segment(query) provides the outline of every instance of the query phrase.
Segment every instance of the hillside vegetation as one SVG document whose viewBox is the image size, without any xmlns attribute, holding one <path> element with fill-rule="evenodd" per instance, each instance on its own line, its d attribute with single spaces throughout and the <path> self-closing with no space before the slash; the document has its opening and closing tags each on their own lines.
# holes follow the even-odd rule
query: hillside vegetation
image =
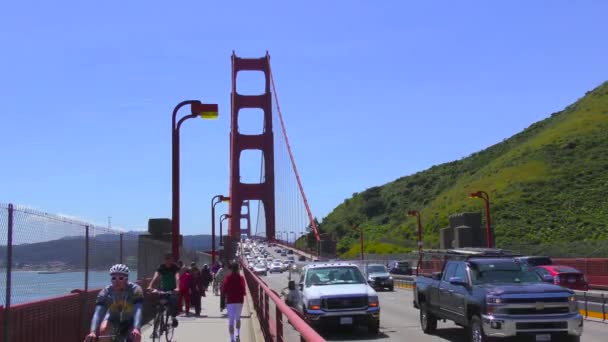
<svg viewBox="0 0 608 342">
<path fill-rule="evenodd" d="M 439 228 L 448 227 L 448 215 L 459 212 L 483 210 L 483 200 L 467 198 L 471 191 L 486 190 L 491 198 L 492 223 L 495 230 L 497 246 L 529 245 L 578 241 L 608 240 L 608 81 L 587 94 L 575 103 L 502 142 L 460 160 L 434 166 L 427 170 L 401 178 L 384 185 L 370 188 L 347 199 L 322 220 L 320 232 L 332 234 L 338 241 L 338 253 L 344 256 L 355 256 L 359 251 L 359 232 L 352 229 L 353 224 L 360 224 L 364 229 L 367 241 L 365 251 L 369 253 L 384 253 L 405 252 L 415 248 L 416 238 L 415 219 L 407 216 L 407 211 L 413 209 L 421 210 L 425 247 L 438 247 Z"/>
</svg>

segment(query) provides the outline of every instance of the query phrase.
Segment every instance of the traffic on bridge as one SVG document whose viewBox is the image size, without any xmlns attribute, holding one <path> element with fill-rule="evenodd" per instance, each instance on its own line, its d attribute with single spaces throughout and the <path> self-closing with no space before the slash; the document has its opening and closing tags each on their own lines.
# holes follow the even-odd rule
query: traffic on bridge
<svg viewBox="0 0 608 342">
<path fill-rule="evenodd" d="M 3 5 L 2 33 L 2 115 L 0 190 L 0 342 L 157 342 L 228 341 L 232 342 L 415 341 L 564 341 L 605 342 L 608 338 L 608 103 L 606 24 L 607 3 L 441 4 L 393 2 L 175 2 L 157 6 L 127 1 L 118 7 L 93 2 L 29 4 L 25 1 Z"/>
</svg>

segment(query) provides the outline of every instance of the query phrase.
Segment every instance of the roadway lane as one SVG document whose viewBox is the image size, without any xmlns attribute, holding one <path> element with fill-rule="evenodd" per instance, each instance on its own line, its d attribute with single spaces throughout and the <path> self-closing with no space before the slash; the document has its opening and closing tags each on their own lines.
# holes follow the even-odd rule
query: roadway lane
<svg viewBox="0 0 608 342">
<path fill-rule="evenodd" d="M 437 332 L 433 335 L 424 334 L 420 329 L 418 311 L 412 305 L 412 290 L 397 289 L 393 292 L 378 292 L 381 307 L 380 334 L 376 336 L 368 334 L 365 328 L 350 328 L 332 329 L 320 332 L 327 341 L 372 341 L 376 340 L 389 341 L 435 341 L 468 342 L 467 335 L 464 329 L 452 323 L 439 322 Z M 582 339 L 583 342 L 598 342 L 607 340 L 608 332 L 608 324 L 591 321 L 585 321 L 585 327 Z M 281 274 L 270 274 L 262 279 L 272 288 L 279 293 L 287 287 L 288 277 L 288 271 Z M 299 336 L 289 324 L 284 324 L 285 341 L 299 342 Z M 272 248 L 271 255 L 275 258 L 285 259 L 285 257 L 278 257 Z"/>
</svg>

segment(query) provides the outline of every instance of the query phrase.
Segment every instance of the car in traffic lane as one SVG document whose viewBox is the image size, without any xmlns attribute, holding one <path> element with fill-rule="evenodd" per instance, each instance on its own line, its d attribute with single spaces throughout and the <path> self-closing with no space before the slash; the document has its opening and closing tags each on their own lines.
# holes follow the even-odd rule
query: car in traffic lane
<svg viewBox="0 0 608 342">
<path fill-rule="evenodd" d="M 365 267 L 368 284 L 377 290 L 387 289 L 394 292 L 394 282 L 392 277 L 389 273 L 385 266 L 381 264 L 370 264 Z"/>
<path fill-rule="evenodd" d="M 580 271 L 570 266 L 556 265 L 546 265 L 542 266 L 538 266 L 531 269 L 538 274 L 547 282 L 574 290 L 585 291 L 589 291 L 589 286 L 585 275 Z"/>
<path fill-rule="evenodd" d="M 324 326 L 340 326 L 344 325 L 351 326 L 366 326 L 369 333 L 378 334 L 380 325 L 380 305 L 377 293 L 370 287 L 358 266 L 350 263 L 339 262 L 337 263 L 315 263 L 304 266 L 298 270 L 300 274 L 299 285 L 302 296 L 301 311 L 306 321 L 314 328 L 318 329 Z"/>
<path fill-rule="evenodd" d="M 441 272 L 434 273 L 431 278 L 417 276 L 414 287 L 414 306 L 419 309 L 420 323 L 422 330 L 428 334 L 433 333 L 437 327 L 437 320 L 450 320 L 466 328 L 472 341 L 483 342 L 490 339 L 528 336 L 538 341 L 552 341 L 558 338 L 565 338 L 569 341 L 579 341 L 583 331 L 583 318 L 578 311 L 577 301 L 573 291 L 556 285 L 544 283 L 539 275 L 501 251 L 488 249 L 481 251 L 464 249 L 446 252 L 447 261 Z"/>
<path fill-rule="evenodd" d="M 264 263 L 257 263 L 253 268 L 253 272 L 258 275 L 262 275 L 266 276 L 267 274 L 267 265 Z"/>
<path fill-rule="evenodd" d="M 269 269 L 269 273 L 273 273 L 275 272 L 282 273 L 283 271 L 283 267 L 282 263 L 276 261 L 272 263 Z"/>
</svg>

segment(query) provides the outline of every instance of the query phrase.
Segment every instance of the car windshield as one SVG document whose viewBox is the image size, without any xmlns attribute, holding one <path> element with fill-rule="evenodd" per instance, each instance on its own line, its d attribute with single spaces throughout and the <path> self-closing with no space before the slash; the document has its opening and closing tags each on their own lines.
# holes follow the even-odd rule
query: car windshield
<svg viewBox="0 0 608 342">
<path fill-rule="evenodd" d="M 257 268 L 266 268 L 266 265 L 261 263 L 259 263 L 254 266 Z"/>
<path fill-rule="evenodd" d="M 311 269 L 307 272 L 305 283 L 307 287 L 315 285 L 315 286 L 337 284 L 364 284 L 366 282 L 358 267 L 354 266 L 343 266 L 341 267 L 322 267 Z"/>
<path fill-rule="evenodd" d="M 539 275 L 534 272 L 528 270 L 517 263 L 505 262 L 499 262 L 495 263 L 490 263 L 470 264 L 471 276 L 473 284 L 500 283 L 531 283 L 541 282 L 542 280 Z"/>
<path fill-rule="evenodd" d="M 368 273 L 386 273 L 386 270 L 384 266 L 380 265 L 370 265 L 372 266 L 368 266 L 367 269 Z"/>
</svg>

